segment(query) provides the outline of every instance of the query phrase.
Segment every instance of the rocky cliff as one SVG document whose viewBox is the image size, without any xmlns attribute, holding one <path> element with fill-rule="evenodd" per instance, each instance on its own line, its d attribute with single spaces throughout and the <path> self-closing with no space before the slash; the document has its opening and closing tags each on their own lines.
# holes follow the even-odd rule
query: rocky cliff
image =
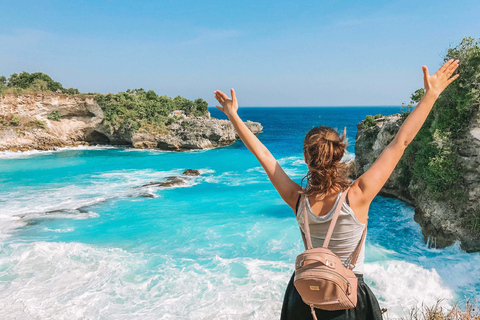
<svg viewBox="0 0 480 320">
<path fill-rule="evenodd" d="M 17 96 L 9 93 L 0 98 L 0 150 L 22 151 L 34 149 L 47 150 L 59 147 L 93 144 L 128 145 L 137 148 L 154 148 L 179 151 L 193 149 L 202 149 L 233 144 L 239 138 L 233 126 L 229 121 L 203 117 L 191 117 L 179 119 L 166 127 L 166 131 L 160 134 L 141 130 L 134 132 L 121 133 L 113 131 L 102 124 L 104 114 L 93 95 L 69 95 L 58 93 L 28 93 Z M 258 122 L 247 121 L 246 124 L 254 134 L 261 132 L 263 128 Z"/>
<path fill-rule="evenodd" d="M 475 111 L 466 126 L 466 131 L 453 141 L 453 152 L 457 152 L 458 160 L 449 170 L 461 171 L 462 175 L 461 183 L 456 188 L 458 194 L 444 193 L 441 198 L 433 197 L 430 190 L 420 181 L 411 180 L 407 183 L 400 181 L 400 177 L 404 177 L 404 168 L 398 165 L 379 194 L 385 196 L 397 198 L 410 204 L 415 207 L 415 219 L 421 226 L 425 241 L 429 246 L 441 248 L 451 245 L 456 241 L 460 241 L 462 249 L 468 252 L 475 252 L 480 251 L 480 235 L 477 223 L 480 216 L 480 114 L 476 105 Z M 364 173 L 373 163 L 384 149 L 394 138 L 404 120 L 400 114 L 375 119 L 375 124 L 365 129 L 364 122 L 357 124 L 358 130 L 355 147 L 355 164 L 357 177 Z M 457 201 L 457 197 L 463 198 L 461 202 Z"/>
</svg>

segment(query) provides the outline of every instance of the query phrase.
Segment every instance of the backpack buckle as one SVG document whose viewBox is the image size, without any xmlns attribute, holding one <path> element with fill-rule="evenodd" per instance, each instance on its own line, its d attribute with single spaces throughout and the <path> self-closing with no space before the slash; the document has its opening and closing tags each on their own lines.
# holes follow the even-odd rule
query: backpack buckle
<svg viewBox="0 0 480 320">
<path fill-rule="evenodd" d="M 335 262 L 330 262 L 332 261 L 325 260 L 325 264 L 326 266 L 331 268 L 335 268 Z"/>
<path fill-rule="evenodd" d="M 302 260 L 298 261 L 297 265 L 297 269 L 298 268 L 302 267 L 305 260 L 304 259 L 300 259 Z"/>
</svg>

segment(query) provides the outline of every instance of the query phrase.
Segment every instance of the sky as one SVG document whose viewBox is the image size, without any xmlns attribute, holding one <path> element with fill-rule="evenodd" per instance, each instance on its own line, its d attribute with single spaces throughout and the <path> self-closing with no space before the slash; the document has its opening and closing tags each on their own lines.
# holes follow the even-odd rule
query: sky
<svg viewBox="0 0 480 320">
<path fill-rule="evenodd" d="M 446 1 L 282 1 L 219 1 L 215 0 L 203 1 L 24 1 L 2 1 L 0 13 L 0 76 L 23 72 L 44 72 L 67 87 L 77 88 L 82 92 L 114 93 L 134 88 L 142 88 L 172 97 L 180 95 L 190 99 L 204 98 L 211 106 L 215 106 L 214 91 L 235 89 L 240 106 L 374 106 L 399 105 L 410 100 L 410 93 L 423 86 L 421 65 L 427 65 L 432 75 L 441 64 L 448 47 L 457 45 L 465 35 L 480 39 L 480 0 Z"/>
</svg>

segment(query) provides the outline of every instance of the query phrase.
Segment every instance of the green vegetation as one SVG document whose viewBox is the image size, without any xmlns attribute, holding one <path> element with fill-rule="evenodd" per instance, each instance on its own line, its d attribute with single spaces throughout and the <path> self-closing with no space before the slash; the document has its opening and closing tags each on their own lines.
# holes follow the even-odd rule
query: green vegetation
<svg viewBox="0 0 480 320">
<path fill-rule="evenodd" d="M 20 124 L 21 120 L 19 116 L 15 115 L 15 117 L 14 115 L 10 121 L 10 125 L 14 126 L 18 126 Z"/>
<path fill-rule="evenodd" d="M 367 115 L 365 119 L 362 121 L 362 125 L 364 129 L 367 129 L 374 126 L 376 122 L 375 121 L 373 116 L 371 115 Z"/>
<path fill-rule="evenodd" d="M 407 148 L 399 164 L 401 172 L 398 182 L 405 186 L 412 182 L 426 187 L 433 198 L 439 200 L 447 193 L 456 201 L 465 201 L 462 190 L 462 178 L 465 174 L 464 169 L 458 161 L 457 146 L 453 143 L 454 139 L 461 137 L 466 131 L 466 126 L 478 107 L 480 102 L 479 90 L 480 86 L 480 42 L 472 38 L 464 38 L 458 46 L 448 49 L 444 61 L 451 59 L 460 59 L 460 65 L 456 72 L 460 73 L 460 77 L 449 86 L 439 97 L 421 129 L 415 138 Z M 403 112 L 402 117 L 405 119 L 413 108 L 413 104 L 419 102 L 424 93 L 424 89 L 419 89 L 411 96 L 412 102 L 407 106 L 408 110 Z"/>
<path fill-rule="evenodd" d="M 470 227 L 471 231 L 477 233 L 475 234 L 480 234 L 480 217 L 474 216 L 473 217 L 470 222 Z"/>
<path fill-rule="evenodd" d="M 0 76 L 0 93 L 1 93 L 6 89 L 7 85 L 7 80 L 5 76 Z"/>
<path fill-rule="evenodd" d="M 57 92 L 59 89 L 62 93 L 69 94 L 78 94 L 80 93 L 78 89 L 70 88 L 64 88 L 61 83 L 55 81 L 49 76 L 41 72 L 29 73 L 24 71 L 19 74 L 15 73 L 11 75 L 8 79 L 4 76 L 0 76 L 0 94 L 9 92 L 16 94 L 21 94 L 24 90 L 28 91 L 41 92 L 46 91 Z"/>
<path fill-rule="evenodd" d="M 61 121 L 61 117 L 59 112 L 58 111 L 54 111 L 50 113 L 50 115 L 46 118 L 53 121 L 61 122 L 59 121 Z"/>
<path fill-rule="evenodd" d="M 425 90 L 426 89 L 422 88 L 421 89 L 417 89 L 411 96 L 411 100 L 409 104 L 403 103 L 402 102 L 401 112 L 401 116 L 404 121 L 413 109 L 415 104 L 417 104 L 422 99 L 424 94 L 425 94 Z"/>
<path fill-rule="evenodd" d="M 105 95 L 92 92 L 88 95 L 94 95 L 97 102 L 104 112 L 103 124 L 111 130 L 122 133 L 132 134 L 142 128 L 142 132 L 161 133 L 166 131 L 166 127 L 180 118 L 176 116 L 168 117 L 173 110 L 183 110 L 186 116 L 205 116 L 208 112 L 208 103 L 202 99 L 192 101 L 179 96 L 172 99 L 166 96 L 159 96 L 153 90 L 135 89 L 115 94 L 110 93 Z M 64 88 L 61 83 L 55 81 L 49 76 L 40 72 L 33 73 L 23 72 L 19 74 L 14 73 L 8 79 L 4 76 L 0 76 L 0 94 L 8 93 L 18 95 L 27 92 L 55 92 L 60 91 L 65 94 L 80 94 L 79 89 Z M 53 121 L 61 121 L 59 111 L 54 111 L 47 118 Z M 21 120 L 16 118 L 10 121 L 10 125 L 19 125 Z M 41 127 L 41 123 L 37 123 L 36 127 Z"/>
<path fill-rule="evenodd" d="M 374 116 L 371 115 L 367 115 L 365 119 L 362 121 L 362 125 L 364 129 L 367 129 L 374 126 L 376 123 L 375 119 L 378 119 L 384 116 L 380 114 L 378 114 Z"/>
<path fill-rule="evenodd" d="M 36 120 L 38 119 L 31 121 L 29 123 L 30 126 L 38 128 L 44 129 L 48 126 L 47 125 L 46 121 L 40 120 Z"/>
<path fill-rule="evenodd" d="M 108 127 L 113 131 L 117 131 L 123 133 L 133 133 L 142 128 L 149 132 L 156 133 L 160 133 L 166 131 L 166 126 L 174 122 L 174 120 L 168 116 L 174 110 L 183 110 L 187 116 L 205 116 L 208 111 L 208 103 L 201 99 L 191 101 L 185 98 L 178 96 L 173 99 L 166 96 L 159 96 L 152 90 L 146 91 L 143 89 L 135 89 L 115 94 L 100 95 L 96 94 L 96 100 L 104 112 L 104 117 L 103 124 Z"/>
</svg>

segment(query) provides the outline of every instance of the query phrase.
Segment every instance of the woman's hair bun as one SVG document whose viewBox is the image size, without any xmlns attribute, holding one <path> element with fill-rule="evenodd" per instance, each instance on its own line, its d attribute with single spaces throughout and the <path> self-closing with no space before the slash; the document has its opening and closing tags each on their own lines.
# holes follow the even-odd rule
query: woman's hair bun
<svg viewBox="0 0 480 320">
<path fill-rule="evenodd" d="M 304 141 L 304 150 L 309 170 L 307 174 L 302 180 L 307 178 L 307 185 L 305 193 L 309 195 L 315 193 L 319 194 L 322 199 L 324 194 L 334 186 L 347 187 L 350 183 L 348 176 L 348 172 L 346 164 L 341 161 L 348 145 L 346 137 L 346 126 L 344 130 L 342 137 L 340 137 L 337 131 L 330 127 L 323 126 L 319 126 L 310 130 L 306 135 Z"/>
</svg>

